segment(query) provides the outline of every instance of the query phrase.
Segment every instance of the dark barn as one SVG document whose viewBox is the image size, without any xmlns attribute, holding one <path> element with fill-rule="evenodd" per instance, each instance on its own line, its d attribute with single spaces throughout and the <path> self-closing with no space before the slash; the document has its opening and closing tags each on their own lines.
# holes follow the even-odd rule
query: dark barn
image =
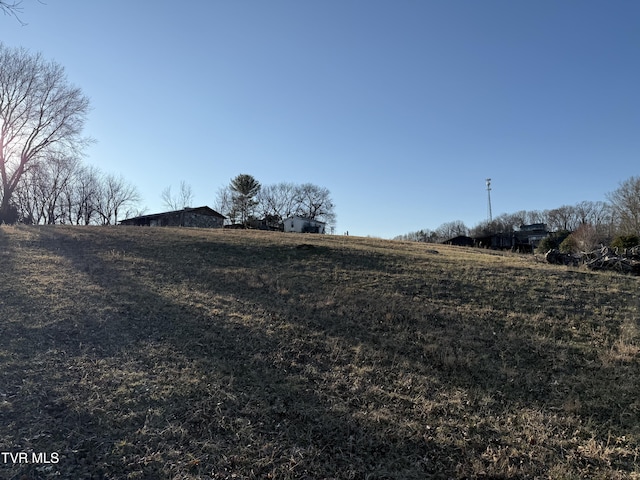
<svg viewBox="0 0 640 480">
<path fill-rule="evenodd" d="M 471 246 L 471 247 L 475 245 L 475 242 L 473 238 L 467 236 L 461 235 L 454 237 L 443 242 L 442 243 L 444 244 L 458 246 Z"/>
<path fill-rule="evenodd" d="M 179 210 L 140 216 L 127 219 L 121 221 L 120 225 L 145 226 L 173 226 L 188 227 L 211 228 L 222 228 L 226 217 L 207 206 L 192 208 L 186 208 Z"/>
</svg>

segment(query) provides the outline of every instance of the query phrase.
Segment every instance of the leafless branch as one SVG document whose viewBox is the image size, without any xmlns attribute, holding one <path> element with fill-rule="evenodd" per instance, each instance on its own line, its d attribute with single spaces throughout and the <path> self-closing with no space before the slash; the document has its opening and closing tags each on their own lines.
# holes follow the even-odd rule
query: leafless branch
<svg viewBox="0 0 640 480">
<path fill-rule="evenodd" d="M 22 26 L 26 25 L 26 23 L 22 21 L 19 15 L 23 12 L 23 8 L 21 7 L 22 1 L 15 1 L 11 2 L 0 0 L 0 10 L 6 15 L 13 16 Z"/>
</svg>

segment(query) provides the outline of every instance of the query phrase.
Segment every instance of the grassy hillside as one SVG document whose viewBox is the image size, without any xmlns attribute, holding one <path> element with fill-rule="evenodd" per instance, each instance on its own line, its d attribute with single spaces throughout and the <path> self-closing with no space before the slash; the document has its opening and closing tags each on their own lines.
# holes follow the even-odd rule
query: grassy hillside
<svg viewBox="0 0 640 480">
<path fill-rule="evenodd" d="M 173 478 L 177 479 L 274 478 L 398 479 L 449 478 L 640 478 L 640 278 L 547 265 L 527 257 L 450 247 L 346 237 L 253 232 L 123 227 L 0 227 L 0 449 L 4 452 L 58 453 L 58 464 L 15 464 L 0 461 L 0 478 Z"/>
</svg>

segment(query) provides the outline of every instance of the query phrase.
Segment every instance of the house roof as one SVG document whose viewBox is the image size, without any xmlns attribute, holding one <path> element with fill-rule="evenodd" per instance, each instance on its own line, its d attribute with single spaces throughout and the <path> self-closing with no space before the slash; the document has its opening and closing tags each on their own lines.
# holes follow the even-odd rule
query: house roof
<svg viewBox="0 0 640 480">
<path fill-rule="evenodd" d="M 136 217 L 129 218 L 121 221 L 124 222 L 136 220 L 142 220 L 158 218 L 165 216 L 173 215 L 178 213 L 189 212 L 210 216 L 218 217 L 223 219 L 227 218 L 225 216 L 207 206 L 203 206 L 191 208 L 189 207 L 179 210 L 170 211 L 153 214 L 144 215 Z"/>
<path fill-rule="evenodd" d="M 444 244 L 446 244 L 454 242 L 464 242 L 468 243 L 473 244 L 474 240 L 473 238 L 465 235 L 459 235 L 455 237 L 453 237 L 442 242 Z"/>
</svg>

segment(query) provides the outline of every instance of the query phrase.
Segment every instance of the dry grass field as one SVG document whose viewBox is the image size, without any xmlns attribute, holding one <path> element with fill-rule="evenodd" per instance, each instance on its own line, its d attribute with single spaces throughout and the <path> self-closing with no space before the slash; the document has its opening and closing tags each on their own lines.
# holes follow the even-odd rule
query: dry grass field
<svg viewBox="0 0 640 480">
<path fill-rule="evenodd" d="M 464 479 L 640 479 L 640 278 L 548 265 L 532 257 L 460 248 L 349 237 L 238 231 L 120 227 L 5 227 L 0 228 L 0 446 L 1 479 Z M 7 453 L 26 453 L 28 463 L 13 463 Z"/>
</svg>

